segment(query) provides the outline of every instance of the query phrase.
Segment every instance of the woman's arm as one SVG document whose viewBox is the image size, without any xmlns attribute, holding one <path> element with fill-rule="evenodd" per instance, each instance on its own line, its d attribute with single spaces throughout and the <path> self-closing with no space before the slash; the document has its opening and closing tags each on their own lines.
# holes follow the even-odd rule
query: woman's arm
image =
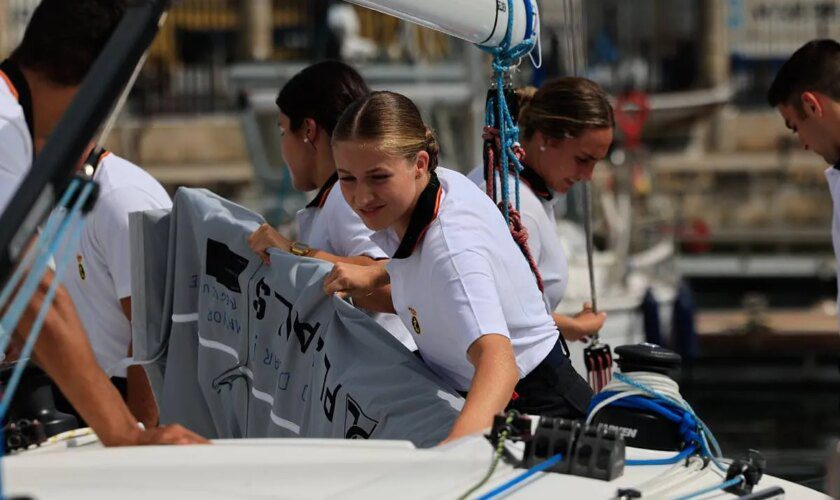
<svg viewBox="0 0 840 500">
<path fill-rule="evenodd" d="M 275 229 L 271 225 L 264 223 L 247 238 L 248 244 L 254 252 L 260 256 L 264 263 L 268 264 L 270 261 L 267 250 L 270 248 L 277 248 L 288 253 L 291 253 L 292 242 L 283 236 Z M 326 261 L 333 263 L 346 263 L 358 265 L 371 265 L 377 261 L 369 257 L 361 255 L 344 257 L 335 255 L 325 251 L 312 248 L 307 256 L 313 258 Z"/>
<path fill-rule="evenodd" d="M 583 310 L 579 313 L 572 317 L 554 313 L 552 315 L 553 320 L 565 339 L 569 341 L 579 341 L 596 333 L 602 328 L 606 318 L 606 312 L 595 313 L 589 304 L 584 304 Z"/>
<path fill-rule="evenodd" d="M 465 405 L 444 443 L 491 427 L 494 416 L 503 411 L 509 402 L 519 379 L 519 375 L 512 346 L 509 337 L 497 334 L 482 335 L 468 348 L 467 356 L 475 368 L 475 372 Z"/>
</svg>

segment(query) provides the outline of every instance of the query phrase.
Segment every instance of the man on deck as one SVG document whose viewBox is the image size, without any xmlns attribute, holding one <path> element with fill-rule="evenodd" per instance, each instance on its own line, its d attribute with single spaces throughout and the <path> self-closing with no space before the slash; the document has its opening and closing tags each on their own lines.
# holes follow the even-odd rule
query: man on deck
<svg viewBox="0 0 840 500">
<path fill-rule="evenodd" d="M 804 149 L 813 151 L 822 157 L 831 166 L 825 171 L 834 205 L 832 231 L 834 252 L 838 261 L 838 281 L 840 285 L 840 42 L 828 39 L 809 41 L 796 51 L 783 65 L 776 76 L 768 92 L 768 103 L 779 111 L 787 127 L 797 135 Z M 840 297 L 838 297 L 838 308 L 840 311 Z"/>
<path fill-rule="evenodd" d="M 124 2 L 112 0 L 43 0 L 36 9 L 27 27 L 22 43 L 0 67 L 0 211 L 4 210 L 55 126 L 74 97 L 83 79 L 118 23 L 124 11 Z M 63 287 L 59 287 L 54 303 L 48 312 L 41 336 L 35 346 L 34 357 L 106 445 L 199 443 L 207 441 L 178 425 L 143 430 L 97 362 L 70 296 Z M 30 303 L 16 334 L 18 344 L 31 325 L 39 309 L 52 276 L 48 274 Z"/>
</svg>

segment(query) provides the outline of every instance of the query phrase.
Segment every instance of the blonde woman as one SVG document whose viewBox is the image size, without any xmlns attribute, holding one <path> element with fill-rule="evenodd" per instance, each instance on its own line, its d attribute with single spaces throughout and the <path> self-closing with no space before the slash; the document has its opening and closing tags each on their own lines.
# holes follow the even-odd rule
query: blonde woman
<svg viewBox="0 0 840 500">
<path fill-rule="evenodd" d="M 525 258 L 512 239 L 502 215 L 489 198 L 466 177 L 454 171 L 438 167 L 438 145 L 434 134 L 424 123 L 416 106 L 405 96 L 388 92 L 375 92 L 349 106 L 334 129 L 332 144 L 341 190 L 348 203 L 374 233 L 373 238 L 392 258 L 385 264 L 364 267 L 339 262 L 325 281 L 325 292 L 357 294 L 391 284 L 391 305 L 411 333 L 423 360 L 436 373 L 466 396 L 466 403 L 447 440 L 453 439 L 489 428 L 494 414 L 510 408 L 537 414 L 576 418 L 582 416 L 593 392 L 572 367 Z"/>
</svg>

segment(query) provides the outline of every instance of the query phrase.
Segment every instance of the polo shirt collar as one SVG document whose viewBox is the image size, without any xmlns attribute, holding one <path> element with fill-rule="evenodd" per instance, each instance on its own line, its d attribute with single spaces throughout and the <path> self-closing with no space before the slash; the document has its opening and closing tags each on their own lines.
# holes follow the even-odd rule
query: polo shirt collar
<svg viewBox="0 0 840 500">
<path fill-rule="evenodd" d="M 18 65 L 9 59 L 5 59 L 0 65 L 0 78 L 4 79 L 14 95 L 23 109 L 25 119 L 30 136 L 34 143 L 34 119 L 31 92 L 28 84 L 23 74 Z"/>
<path fill-rule="evenodd" d="M 554 196 L 550 189 L 548 187 L 545 181 L 538 173 L 528 166 L 523 164 L 523 169 L 519 172 L 520 177 L 540 199 L 547 201 L 551 201 Z"/>
<path fill-rule="evenodd" d="M 311 202 L 306 205 L 306 208 L 322 208 L 330 192 L 338 180 L 338 176 L 337 172 L 331 176 L 319 190 L 319 191 L 315 197 Z"/>
<path fill-rule="evenodd" d="M 421 241 L 429 227 L 438 215 L 442 193 L 442 188 L 439 180 L 435 172 L 431 172 L 429 181 L 427 185 L 421 193 L 410 219 L 407 229 L 392 259 L 403 259 L 409 257 Z"/>
</svg>

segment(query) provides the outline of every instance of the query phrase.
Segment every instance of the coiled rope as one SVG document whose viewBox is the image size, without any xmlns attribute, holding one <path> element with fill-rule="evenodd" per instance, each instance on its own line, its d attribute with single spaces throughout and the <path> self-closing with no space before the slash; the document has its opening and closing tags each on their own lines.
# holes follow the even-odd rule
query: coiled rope
<svg viewBox="0 0 840 500">
<path fill-rule="evenodd" d="M 650 411 L 660 415 L 679 426 L 679 432 L 683 439 L 683 449 L 672 458 L 648 460 L 627 460 L 626 465 L 662 465 L 676 463 L 698 452 L 701 456 L 709 458 L 719 470 L 726 471 L 725 465 L 721 462 L 722 454 L 719 445 L 706 424 L 699 418 L 691 407 L 680 395 L 678 384 L 666 376 L 658 373 L 640 371 L 628 373 L 616 373 L 612 381 L 600 392 L 593 397 L 588 410 L 586 423 L 590 424 L 599 411 L 608 406 L 613 406 Z"/>
</svg>

